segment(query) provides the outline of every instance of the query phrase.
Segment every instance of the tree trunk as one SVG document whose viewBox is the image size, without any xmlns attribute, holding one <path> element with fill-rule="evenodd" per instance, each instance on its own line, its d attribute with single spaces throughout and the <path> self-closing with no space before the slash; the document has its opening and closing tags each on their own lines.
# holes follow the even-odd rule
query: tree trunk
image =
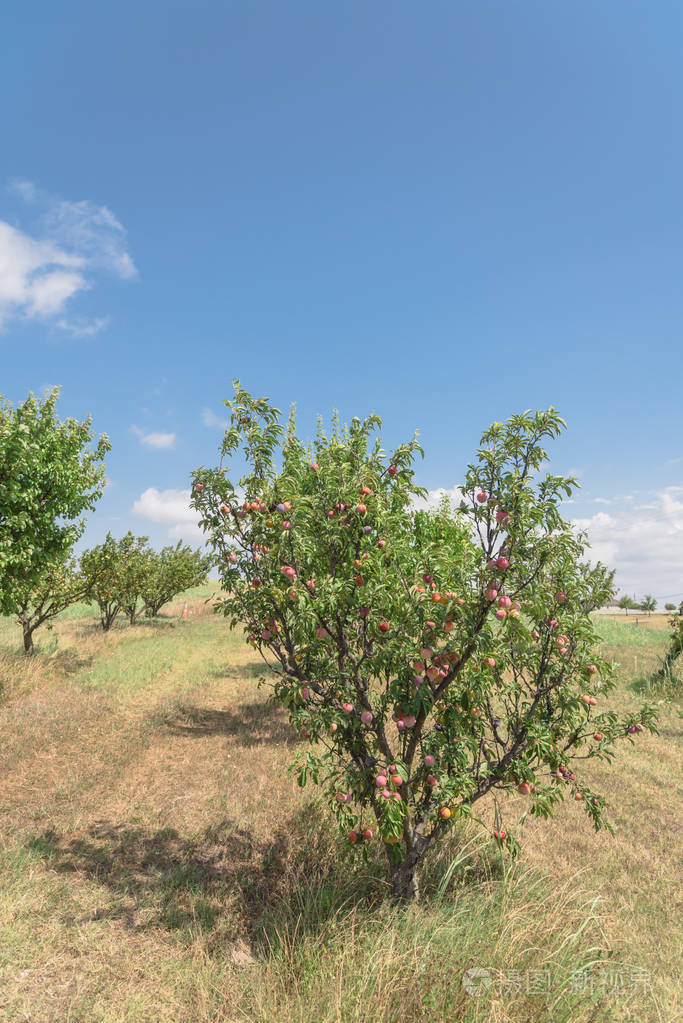
<svg viewBox="0 0 683 1023">
<path fill-rule="evenodd" d="M 387 852 L 389 860 L 392 890 L 392 896 L 396 901 L 405 905 L 415 902 L 419 899 L 419 887 L 416 874 L 418 866 L 429 842 L 422 835 L 406 825 L 403 837 L 406 850 L 405 856 L 401 861 L 394 859 L 394 847 L 387 846 Z"/>
<path fill-rule="evenodd" d="M 413 855 L 408 854 L 405 859 L 397 863 L 391 863 L 391 874 L 392 896 L 399 903 L 408 904 L 417 901 L 419 897 L 419 888 L 416 876 L 417 858 Z"/>
<path fill-rule="evenodd" d="M 22 622 L 24 652 L 29 656 L 32 656 L 35 652 L 33 641 L 33 628 Z"/>
<path fill-rule="evenodd" d="M 101 624 L 104 631 L 109 631 L 115 620 L 118 614 L 119 609 L 117 608 L 114 610 L 104 610 L 101 616 Z"/>
</svg>

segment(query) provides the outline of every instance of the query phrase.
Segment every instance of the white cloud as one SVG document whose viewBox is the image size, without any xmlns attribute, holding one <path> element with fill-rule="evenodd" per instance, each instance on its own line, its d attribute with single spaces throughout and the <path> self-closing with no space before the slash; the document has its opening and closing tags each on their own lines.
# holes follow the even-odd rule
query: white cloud
<svg viewBox="0 0 683 1023">
<path fill-rule="evenodd" d="M 156 449 L 172 449 L 175 445 L 176 437 L 176 433 L 160 432 L 146 432 L 135 425 L 131 425 L 130 430 L 134 435 L 138 437 L 142 445 Z"/>
<path fill-rule="evenodd" d="M 105 318 L 71 320 L 63 314 L 78 294 L 91 288 L 103 272 L 129 281 L 138 274 L 128 250 L 125 229 L 106 206 L 99 206 L 89 200 L 74 202 L 53 198 L 27 181 L 14 181 L 9 190 L 30 208 L 32 219 L 31 229 L 24 230 L 0 219 L 0 330 L 12 318 L 41 320 L 77 337 L 93 336 L 107 323 Z"/>
<path fill-rule="evenodd" d="M 223 430 L 226 430 L 228 426 L 228 420 L 219 418 L 214 412 L 207 408 L 202 409 L 202 420 L 205 427 L 210 428 L 219 428 Z"/>
<path fill-rule="evenodd" d="M 657 494 L 651 503 L 640 508 L 623 509 L 609 513 L 601 511 L 590 517 L 573 520 L 576 527 L 587 531 L 591 547 L 590 556 L 593 561 L 600 560 L 616 571 L 615 583 L 622 592 L 642 597 L 646 593 L 652 593 L 662 604 L 665 596 L 683 592 L 683 500 L 678 497 L 683 488 L 669 487 Z"/>
<path fill-rule="evenodd" d="M 455 485 L 449 489 L 439 488 L 428 491 L 426 498 L 417 498 L 413 500 L 413 506 L 418 510 L 436 509 L 445 495 L 449 500 L 452 504 L 458 505 L 462 499 L 462 492 L 460 488 Z"/>
<path fill-rule="evenodd" d="M 594 498 L 593 501 L 595 503 L 608 505 L 612 503 L 613 502 L 609 499 L 598 497 L 599 498 Z"/>
<path fill-rule="evenodd" d="M 169 538 L 193 541 L 205 541 L 205 535 L 198 525 L 200 514 L 190 507 L 191 491 L 170 488 L 162 491 L 152 487 L 144 491 L 134 503 L 132 512 L 153 522 L 169 526 L 168 533 Z"/>
</svg>

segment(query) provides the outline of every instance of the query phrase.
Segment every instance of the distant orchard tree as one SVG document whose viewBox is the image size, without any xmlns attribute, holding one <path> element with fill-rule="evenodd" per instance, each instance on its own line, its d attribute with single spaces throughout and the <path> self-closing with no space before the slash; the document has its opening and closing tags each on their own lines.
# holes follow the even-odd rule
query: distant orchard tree
<svg viewBox="0 0 683 1023">
<path fill-rule="evenodd" d="M 87 587 L 74 562 L 58 562 L 47 567 L 44 574 L 36 585 L 28 588 L 19 600 L 16 612 L 18 622 L 22 629 L 24 650 L 28 654 L 34 654 L 34 633 L 42 624 L 47 624 L 48 629 L 52 628 L 53 618 L 85 596 Z"/>
<path fill-rule="evenodd" d="M 640 608 L 645 611 L 649 614 L 656 609 L 657 605 L 657 600 L 653 596 L 649 595 L 645 595 L 640 605 Z"/>
<path fill-rule="evenodd" d="M 618 607 L 628 613 L 629 610 L 638 609 L 639 606 L 630 596 L 626 595 L 619 599 L 618 603 Z"/>
<path fill-rule="evenodd" d="M 665 603 L 665 610 L 671 612 L 676 611 L 676 605 L 672 603 Z"/>
<path fill-rule="evenodd" d="M 164 547 L 160 552 L 152 552 L 150 568 L 143 581 L 140 595 L 144 604 L 144 612 L 149 618 L 157 615 L 163 606 L 179 594 L 205 582 L 213 559 L 179 541 L 176 545 Z"/>
<path fill-rule="evenodd" d="M 146 548 L 148 537 L 135 537 L 130 531 L 118 541 L 108 533 L 103 543 L 83 552 L 81 559 L 81 570 L 86 581 L 88 597 L 99 606 L 101 626 L 106 632 L 111 628 L 120 612 L 126 613 L 130 621 L 135 621 L 138 601 L 144 581 L 146 557 L 152 553 Z"/>
<path fill-rule="evenodd" d="M 42 400 L 32 394 L 16 407 L 0 397 L 0 613 L 17 617 L 33 613 L 45 596 L 45 585 L 50 573 L 69 573 L 66 567 L 75 543 L 83 533 L 85 526 L 84 512 L 93 509 L 103 492 L 105 481 L 104 457 L 111 447 L 105 435 L 92 447 L 91 418 L 79 422 L 71 417 L 61 422 L 55 413 L 59 389 L 55 388 Z M 30 654 L 34 647 L 24 632 L 25 651 Z M 69 592 L 68 586 L 60 591 L 65 598 Z"/>
</svg>

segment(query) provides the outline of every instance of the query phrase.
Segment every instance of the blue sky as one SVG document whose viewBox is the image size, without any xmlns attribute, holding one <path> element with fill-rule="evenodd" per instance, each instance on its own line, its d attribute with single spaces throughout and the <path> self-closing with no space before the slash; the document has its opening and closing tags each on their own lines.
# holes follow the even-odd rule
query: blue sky
<svg viewBox="0 0 683 1023">
<path fill-rule="evenodd" d="M 570 4 L 553 0 L 433 0 L 428 3 L 190 2 L 27 2 L 0 10 L 2 148 L 0 159 L 0 392 L 14 401 L 59 383 L 61 415 L 93 415 L 95 428 L 112 438 L 108 491 L 90 520 L 87 539 L 132 528 L 159 542 L 197 534 L 185 498 L 191 469 L 215 462 L 223 407 L 234 377 L 283 408 L 296 400 L 301 430 L 312 434 L 317 413 L 381 414 L 388 446 L 419 430 L 426 452 L 420 481 L 431 490 L 456 486 L 487 423 L 525 408 L 555 405 L 568 421 L 568 432 L 552 449 L 552 469 L 581 473 L 582 489 L 566 512 L 589 529 L 596 554 L 616 566 L 623 591 L 683 598 L 682 231 L 683 8 L 678 2 Z"/>
</svg>

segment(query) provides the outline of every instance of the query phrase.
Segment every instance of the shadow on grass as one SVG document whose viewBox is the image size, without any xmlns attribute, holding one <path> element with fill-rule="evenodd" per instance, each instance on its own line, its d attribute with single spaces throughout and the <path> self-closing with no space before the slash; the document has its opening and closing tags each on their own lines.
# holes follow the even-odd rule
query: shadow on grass
<svg viewBox="0 0 683 1023">
<path fill-rule="evenodd" d="M 249 703 L 240 702 L 232 709 L 216 709 L 184 703 L 180 704 L 163 722 L 171 734 L 201 738 L 211 735 L 222 735 L 234 737 L 245 745 L 270 745 L 274 743 L 296 745 L 302 742 L 287 720 L 283 710 L 260 700 Z"/>
<path fill-rule="evenodd" d="M 31 850 L 41 856 L 51 870 L 63 875 L 75 875 L 108 890 L 110 897 L 93 913 L 74 922 L 82 923 L 98 919 L 118 920 L 131 929 L 157 928 L 206 933 L 215 939 L 213 947 L 220 950 L 221 942 L 247 937 L 253 949 L 268 950 L 281 927 L 295 923 L 299 933 L 317 933 L 342 906 L 379 904 L 384 898 L 383 863 L 376 858 L 353 873 L 329 819 L 324 818 L 315 804 L 311 804 L 281 824 L 271 839 L 259 842 L 249 831 L 226 820 L 207 829 L 199 839 L 188 838 L 172 827 L 154 829 L 100 820 L 78 834 L 63 834 L 47 829 L 26 843 Z"/>
<path fill-rule="evenodd" d="M 261 662 L 248 662 L 245 664 L 239 664 L 239 670 L 240 676 L 250 677 L 255 679 L 266 678 L 275 678 L 275 673 L 271 674 L 268 668 Z M 235 666 L 217 669 L 210 672 L 210 677 L 218 680 L 227 678 L 233 676 L 235 672 Z"/>
</svg>

